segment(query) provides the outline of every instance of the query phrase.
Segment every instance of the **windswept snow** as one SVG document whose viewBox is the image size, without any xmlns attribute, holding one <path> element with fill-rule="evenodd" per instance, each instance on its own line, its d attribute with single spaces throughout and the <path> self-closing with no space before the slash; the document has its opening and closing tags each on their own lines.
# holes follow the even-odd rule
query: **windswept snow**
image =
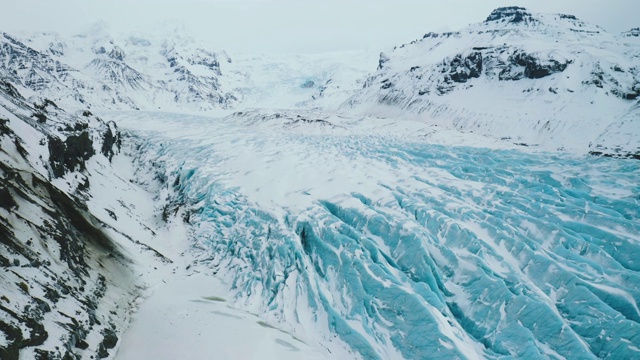
<svg viewBox="0 0 640 360">
<path fill-rule="evenodd" d="M 262 320 L 256 315 L 237 309 L 230 305 L 222 295 L 227 296 L 227 287 L 211 275 L 193 274 L 191 276 L 179 275 L 171 278 L 168 283 L 159 285 L 153 295 L 142 303 L 133 318 L 131 327 L 123 334 L 124 342 L 118 351 L 117 358 L 123 360 L 155 359 L 159 360 L 216 358 L 227 359 L 285 360 L 290 359 L 324 359 L 328 358 L 296 337 Z"/>
</svg>

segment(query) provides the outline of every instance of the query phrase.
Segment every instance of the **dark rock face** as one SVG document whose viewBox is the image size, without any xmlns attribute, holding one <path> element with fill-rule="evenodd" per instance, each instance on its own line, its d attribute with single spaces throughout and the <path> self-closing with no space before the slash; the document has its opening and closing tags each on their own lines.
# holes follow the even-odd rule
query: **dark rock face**
<svg viewBox="0 0 640 360">
<path fill-rule="evenodd" d="M 119 86 L 135 90 L 144 90 L 149 88 L 152 86 L 142 74 L 126 64 L 121 60 L 117 60 L 121 55 L 114 54 L 115 48 L 109 58 L 110 59 L 100 58 L 93 59 L 89 64 L 88 68 L 92 69 L 107 83 L 115 88 Z"/>
<path fill-rule="evenodd" d="M 38 320 L 43 315 L 37 307 L 32 311 L 31 316 L 22 316 L 12 311 L 6 307 L 0 304 L 0 310 L 8 315 L 9 318 L 20 323 L 29 329 L 29 335 L 26 339 L 19 326 L 15 326 L 11 323 L 0 320 L 0 329 L 5 335 L 9 343 L 6 347 L 0 347 L 0 358 L 10 360 L 19 360 L 20 350 L 27 347 L 32 347 L 41 345 L 48 339 L 48 334 L 44 327 Z"/>
<path fill-rule="evenodd" d="M 53 42 L 49 44 L 49 49 L 48 49 L 51 54 L 58 56 L 63 56 L 65 51 L 65 47 L 64 43 L 58 42 Z"/>
<path fill-rule="evenodd" d="M 221 75 L 220 66 L 218 59 L 216 58 L 214 54 L 207 54 L 200 57 L 195 58 L 191 63 L 194 64 L 206 66 L 208 68 L 214 71 L 217 75 Z"/>
<path fill-rule="evenodd" d="M 13 208 L 17 207 L 17 203 L 16 203 L 8 189 L 8 188 L 1 184 L 0 185 L 0 208 L 2 208 L 10 212 Z"/>
<path fill-rule="evenodd" d="M 532 79 L 538 79 L 546 77 L 553 74 L 563 72 L 571 62 L 570 61 L 562 62 L 552 59 L 542 60 L 531 54 L 520 51 L 516 51 L 513 55 L 509 57 L 509 65 L 504 68 L 500 73 L 499 78 L 501 80 L 519 80 L 523 78 Z M 522 70 L 517 69 L 522 67 Z"/>
<path fill-rule="evenodd" d="M 84 131 L 77 135 L 71 135 L 63 142 L 60 138 L 52 136 L 48 137 L 48 144 L 50 156 L 49 163 L 54 176 L 61 177 L 68 172 L 78 170 L 82 171 L 85 170 L 85 162 L 91 158 L 95 153 L 93 146 L 93 142 L 89 135 L 89 131 Z"/>
<path fill-rule="evenodd" d="M 635 100 L 639 98 L 640 96 L 640 88 L 633 93 L 628 93 L 623 95 L 623 98 L 627 100 Z"/>
<path fill-rule="evenodd" d="M 533 19 L 532 15 L 525 8 L 521 7 L 517 7 L 503 7 L 495 9 L 489 16 L 485 21 L 485 23 L 493 21 L 507 21 L 511 23 L 518 23 L 532 21 Z"/>
<path fill-rule="evenodd" d="M 561 14 L 559 15 L 560 19 L 577 20 L 578 20 L 576 16 L 572 15 L 565 14 Z"/>
<path fill-rule="evenodd" d="M 113 330 L 109 328 L 105 328 L 103 331 L 103 341 L 99 344 L 98 358 L 104 358 L 109 355 L 107 349 L 113 349 L 116 345 L 118 341 L 118 338 Z"/>
<path fill-rule="evenodd" d="M 631 159 L 640 160 L 640 152 L 635 153 L 631 153 L 619 152 L 607 150 L 592 150 L 594 151 L 589 151 L 589 155 L 593 156 L 610 157 L 616 158 Z"/>
<path fill-rule="evenodd" d="M 451 80 L 457 83 L 464 83 L 471 78 L 479 78 L 482 72 L 483 64 L 482 52 L 475 51 L 465 57 L 462 55 L 457 55 L 451 62 L 449 66 L 450 68 L 449 74 Z"/>
<path fill-rule="evenodd" d="M 177 50 L 172 48 L 165 51 L 162 54 L 166 59 L 175 74 L 177 74 L 177 82 L 186 85 L 186 90 L 185 86 L 181 85 L 177 88 L 170 89 L 175 95 L 174 100 L 178 102 L 216 104 L 223 108 L 227 108 L 231 104 L 238 99 L 231 93 L 221 93 L 218 77 L 222 75 L 219 62 L 215 54 L 204 50 L 199 50 L 190 56 L 182 56 Z M 211 75 L 195 75 L 185 64 L 204 66 L 213 71 Z"/>
<path fill-rule="evenodd" d="M 159 77 L 138 71 L 139 64 L 128 61 L 130 57 L 124 50 L 124 46 L 113 43 L 103 46 L 99 46 L 100 40 L 90 46 L 94 57 L 84 69 L 75 69 L 65 64 L 65 43 L 56 41 L 50 43 L 49 47 L 34 49 L 30 42 L 22 42 L 6 33 L 0 33 L 0 79 L 13 83 L 20 89 L 27 88 L 56 101 L 69 100 L 77 103 L 84 108 L 99 107 L 109 108 L 113 105 L 117 108 L 124 107 L 136 110 L 152 105 L 155 110 L 156 93 L 161 92 L 167 95 L 175 94 L 175 101 L 184 104 L 192 104 L 201 109 L 216 107 L 228 108 L 237 100 L 234 93 L 222 91 L 219 79 L 222 76 L 218 54 L 201 48 L 162 47 L 156 50 L 166 58 L 169 64 L 179 76 L 175 77 L 167 73 Z M 207 71 L 191 72 L 189 64 L 201 66 Z M 133 40 L 140 46 L 149 46 L 148 40 Z M 139 96 L 131 97 L 129 90 L 134 90 Z"/>
<path fill-rule="evenodd" d="M 101 153 L 111 161 L 116 152 L 120 150 L 121 146 L 121 138 L 120 134 L 117 130 L 116 122 L 110 121 L 107 125 L 107 129 L 103 135 Z"/>
</svg>

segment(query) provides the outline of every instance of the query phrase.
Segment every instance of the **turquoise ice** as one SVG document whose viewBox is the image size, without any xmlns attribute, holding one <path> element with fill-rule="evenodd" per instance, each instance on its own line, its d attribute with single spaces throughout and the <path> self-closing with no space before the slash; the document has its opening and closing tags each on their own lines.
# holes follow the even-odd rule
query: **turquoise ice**
<svg viewBox="0 0 640 360">
<path fill-rule="evenodd" d="M 546 359 L 640 358 L 640 161 L 610 158 L 433 145 L 411 139 L 361 133 L 325 133 L 269 125 L 238 123 L 157 114 L 148 116 L 158 128 L 146 126 L 144 116 L 129 124 L 142 147 L 138 162 L 155 165 L 165 185 L 169 214 L 181 209 L 192 226 L 193 246 L 200 260 L 231 281 L 239 303 L 260 303 L 261 310 L 295 323 L 305 310 L 321 327 L 334 334 L 365 359 L 405 358 L 409 359 L 508 358 Z M 268 202 L 258 195 L 271 191 L 269 186 L 253 191 L 245 182 L 253 175 L 244 173 L 234 154 L 241 150 L 251 152 L 258 163 L 290 164 L 290 169 L 280 168 L 282 180 L 312 171 L 314 179 L 330 174 L 305 188 L 301 182 L 291 181 L 292 198 L 305 200 L 292 203 Z M 264 181 L 257 173 L 254 182 Z"/>
</svg>

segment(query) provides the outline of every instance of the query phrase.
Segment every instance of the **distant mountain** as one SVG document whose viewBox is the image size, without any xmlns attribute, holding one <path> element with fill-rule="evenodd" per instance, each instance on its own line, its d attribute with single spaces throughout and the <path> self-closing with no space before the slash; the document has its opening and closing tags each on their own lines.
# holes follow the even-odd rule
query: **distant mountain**
<svg viewBox="0 0 640 360">
<path fill-rule="evenodd" d="M 231 61 L 228 57 L 207 50 L 177 30 L 166 36 L 155 36 L 129 35 L 116 37 L 100 26 L 91 31 L 65 39 L 55 34 L 26 35 L 20 38 L 5 33 L 0 36 L 0 76 L 14 84 L 22 93 L 43 96 L 59 103 L 86 108 L 176 110 L 201 111 L 230 107 L 236 100 L 236 96 L 231 91 L 225 91 L 221 85 L 220 59 Z"/>
<path fill-rule="evenodd" d="M 344 108 L 354 108 L 361 112 L 390 116 L 411 116 L 432 124 L 504 139 L 516 143 L 551 150 L 559 149 L 600 152 L 613 155 L 636 154 L 640 152 L 640 55 L 639 28 L 615 37 L 597 26 L 582 21 L 571 15 L 534 13 L 520 7 L 506 7 L 495 10 L 482 22 L 455 32 L 426 34 L 423 38 L 380 55 L 378 70 L 368 78 L 362 89 L 344 104 Z"/>
</svg>

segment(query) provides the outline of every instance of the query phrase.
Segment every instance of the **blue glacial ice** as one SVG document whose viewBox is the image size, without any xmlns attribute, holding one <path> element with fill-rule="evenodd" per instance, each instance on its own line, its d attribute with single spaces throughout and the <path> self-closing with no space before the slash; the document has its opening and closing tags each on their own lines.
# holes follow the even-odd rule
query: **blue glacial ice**
<svg viewBox="0 0 640 360">
<path fill-rule="evenodd" d="M 259 310 L 297 323 L 309 317 L 366 359 L 406 358 L 411 359 L 517 358 L 536 359 L 640 359 L 640 162 L 631 160 L 435 145 L 388 136 L 354 133 L 337 135 L 283 129 L 259 131 L 242 123 L 232 124 L 191 116 L 148 114 L 120 120 L 140 141 L 139 164 L 160 164 L 169 209 L 186 208 L 192 228 L 193 246 L 203 262 L 231 280 L 239 303 L 259 304 Z M 274 164 L 292 202 L 269 201 L 269 192 L 281 194 L 267 172 L 252 174 L 235 154 L 246 151 L 259 164 Z M 253 190 L 248 179 L 266 184 Z"/>
</svg>

